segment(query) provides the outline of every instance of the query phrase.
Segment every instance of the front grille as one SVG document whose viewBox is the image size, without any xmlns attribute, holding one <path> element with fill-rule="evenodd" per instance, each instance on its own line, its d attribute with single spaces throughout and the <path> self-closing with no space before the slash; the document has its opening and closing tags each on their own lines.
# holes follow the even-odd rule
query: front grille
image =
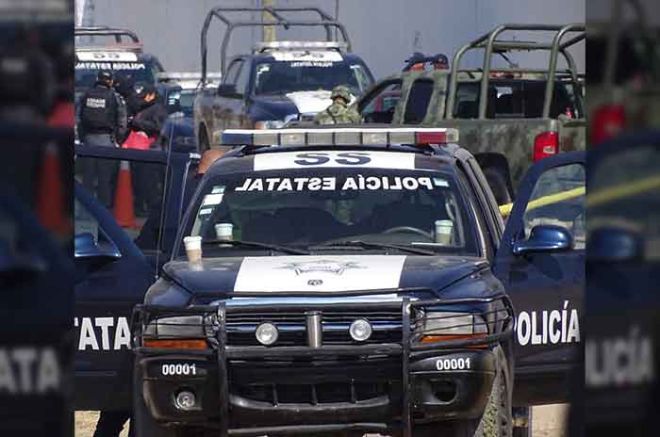
<svg viewBox="0 0 660 437">
<path fill-rule="evenodd" d="M 387 343 L 400 343 L 402 339 L 402 316 L 400 306 L 390 310 L 377 309 L 373 310 L 366 309 L 362 311 L 342 311 L 333 309 L 321 310 L 322 330 L 322 344 L 327 345 L 341 345 Z M 254 346 L 259 344 L 255 337 L 255 332 L 258 325 L 265 322 L 270 322 L 277 326 L 279 334 L 276 346 L 303 346 L 307 345 L 306 320 L 305 311 L 301 310 L 297 312 L 252 312 L 246 313 L 228 312 L 226 319 L 227 343 L 231 346 Z M 373 327 L 373 333 L 369 339 L 359 343 L 351 339 L 349 332 L 350 323 L 358 319 L 367 319 Z"/>
<path fill-rule="evenodd" d="M 273 405 L 302 404 L 315 405 L 337 403 L 355 403 L 389 395 L 391 391 L 389 382 L 360 382 L 350 381 L 346 382 L 318 383 L 314 384 L 261 384 L 239 385 L 232 386 L 232 392 L 237 395 L 253 401 L 265 402 Z"/>
</svg>

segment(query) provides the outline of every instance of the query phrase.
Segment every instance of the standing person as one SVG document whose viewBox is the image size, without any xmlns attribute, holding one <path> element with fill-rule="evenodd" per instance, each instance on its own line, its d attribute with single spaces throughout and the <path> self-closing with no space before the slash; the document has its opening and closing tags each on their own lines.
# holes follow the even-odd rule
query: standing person
<svg viewBox="0 0 660 437">
<path fill-rule="evenodd" d="M 117 147 L 116 139 L 125 135 L 127 125 L 126 108 L 123 100 L 120 95 L 116 93 L 112 87 L 113 79 L 112 73 L 107 71 L 100 71 L 97 76 L 97 80 L 95 86 L 87 91 L 82 97 L 79 117 L 80 121 L 79 128 L 80 137 L 84 145 L 89 146 Z M 90 159 L 86 162 L 83 175 L 83 185 L 92 192 L 96 192 L 100 202 L 110 209 L 112 203 L 113 183 L 116 172 L 116 163 L 102 160 Z"/>
<path fill-rule="evenodd" d="M 348 124 L 359 123 L 362 121 L 359 113 L 354 108 L 348 107 L 351 100 L 351 94 L 349 88 L 343 85 L 339 85 L 334 87 L 331 94 L 332 104 L 323 111 L 319 112 L 314 118 L 314 122 L 321 125 L 330 124 Z"/>
<path fill-rule="evenodd" d="M 149 84 L 144 87 L 141 96 L 140 109 L 131 120 L 130 125 L 131 132 L 123 147 L 143 149 L 153 147 L 156 143 L 162 127 L 168 115 L 167 111 L 154 86 Z M 151 203 L 160 198 L 158 191 L 163 178 L 158 164 L 134 163 L 132 175 L 135 186 L 135 214 L 146 215 L 152 206 Z"/>
<path fill-rule="evenodd" d="M 124 72 L 116 75 L 114 83 L 115 90 L 121 95 L 126 103 L 127 115 L 129 120 L 131 120 L 139 110 L 141 105 L 141 100 L 136 91 L 135 90 L 135 83 L 130 74 Z"/>
</svg>

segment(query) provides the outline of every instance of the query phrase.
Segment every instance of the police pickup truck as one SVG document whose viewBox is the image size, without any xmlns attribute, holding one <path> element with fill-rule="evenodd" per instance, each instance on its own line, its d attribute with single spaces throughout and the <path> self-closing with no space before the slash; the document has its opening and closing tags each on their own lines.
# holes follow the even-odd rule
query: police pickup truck
<svg viewBox="0 0 660 437">
<path fill-rule="evenodd" d="M 213 141 L 214 132 L 230 128 L 280 128 L 290 121 L 302 119 L 308 120 L 331 104 L 330 94 L 335 85 L 346 85 L 357 98 L 373 84 L 373 77 L 369 69 L 361 58 L 351 52 L 350 40 L 344 26 L 318 8 L 265 7 L 261 8 L 215 8 L 210 11 L 202 29 L 202 85 L 194 104 L 195 129 L 201 151 L 208 149 Z M 325 28 L 326 41 L 267 41 L 257 44 L 251 54 L 240 54 L 226 62 L 226 52 L 231 35 L 236 28 L 244 26 L 290 28 L 300 27 Z M 215 17 L 227 25 L 221 48 L 222 83 L 218 86 L 207 82 L 207 37 L 210 25 Z M 260 13 L 270 17 L 272 21 L 253 20 L 233 21 L 228 14 L 236 11 Z M 331 34 L 335 29 L 342 37 L 343 41 L 334 41 Z M 297 18 L 311 14 L 319 18 L 315 20 Z"/>
<path fill-rule="evenodd" d="M 139 436 L 198 432 L 202 435 L 361 434 L 370 432 L 409 435 L 511 435 L 512 407 L 565 400 L 569 374 L 578 358 L 584 253 L 584 153 L 565 153 L 536 163 L 524 180 L 505 228 L 497 205 L 474 156 L 456 145 L 458 132 L 452 129 L 335 127 L 331 129 L 225 130 L 221 144 L 237 147 L 218 160 L 204 176 L 181 224 L 171 259 L 134 313 L 134 416 Z"/>
<path fill-rule="evenodd" d="M 75 90 L 76 102 L 87 88 L 94 86 L 98 72 L 102 70 L 112 71 L 116 75 L 132 78 L 138 93 L 144 84 L 158 85 L 157 75 L 165 70 L 155 55 L 144 53 L 142 43 L 133 31 L 102 26 L 95 27 L 79 27 L 75 29 L 76 46 L 75 55 Z M 104 40 L 111 39 L 111 43 L 100 44 L 99 39 Z"/>
<path fill-rule="evenodd" d="M 436 63 L 433 69 L 410 69 L 382 80 L 362 96 L 355 105 L 366 123 L 414 124 L 429 127 L 457 128 L 461 133 L 461 146 L 473 153 L 482 168 L 499 204 L 508 203 L 515 195 L 516 186 L 531 163 L 560 152 L 585 149 L 586 126 L 581 79 L 571 49 L 585 39 L 584 25 L 572 24 L 563 26 L 508 24 L 498 27 L 465 45 L 455 53 L 449 71 L 445 62 Z M 539 55 L 549 53 L 547 68 L 517 65 L 515 55 L 521 51 L 532 51 Z M 465 57 L 477 51 L 483 51 L 482 68 L 470 69 L 463 66 Z M 497 65 L 498 54 L 506 61 L 507 66 Z M 524 41 L 531 36 L 537 41 Z M 511 40 L 511 36 L 518 36 L 520 40 Z"/>
</svg>

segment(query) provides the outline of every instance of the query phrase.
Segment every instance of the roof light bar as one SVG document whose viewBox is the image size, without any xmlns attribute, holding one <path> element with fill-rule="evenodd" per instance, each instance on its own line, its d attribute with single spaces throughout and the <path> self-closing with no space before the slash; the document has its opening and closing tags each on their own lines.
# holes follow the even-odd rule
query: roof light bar
<svg viewBox="0 0 660 437">
<path fill-rule="evenodd" d="M 270 42 L 261 42 L 256 44 L 254 50 L 256 52 L 261 52 L 274 49 L 283 50 L 289 49 L 289 50 L 312 49 L 324 49 L 345 50 L 349 47 L 345 42 L 333 41 L 274 41 Z"/>
<path fill-rule="evenodd" d="M 213 137 L 222 146 L 277 146 L 345 146 L 368 145 L 418 145 L 423 146 L 435 144 L 457 143 L 459 139 L 458 130 L 450 128 L 439 129 L 435 128 L 337 128 L 333 129 L 323 128 L 307 128 L 303 129 L 267 129 L 255 130 L 227 129 L 221 133 L 217 132 Z"/>
</svg>

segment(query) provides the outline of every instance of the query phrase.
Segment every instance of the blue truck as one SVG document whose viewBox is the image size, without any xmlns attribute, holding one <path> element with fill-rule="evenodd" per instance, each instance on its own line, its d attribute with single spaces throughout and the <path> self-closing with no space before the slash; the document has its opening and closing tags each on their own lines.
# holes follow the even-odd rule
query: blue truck
<svg viewBox="0 0 660 437">
<path fill-rule="evenodd" d="M 510 211 L 500 210 L 473 155 L 456 145 L 458 132 L 450 129 L 340 128 L 225 131 L 221 142 L 236 148 L 215 163 L 203 177 L 180 224 L 172 255 L 134 313 L 134 418 L 138 435 L 279 435 L 288 433 L 358 435 L 371 432 L 407 435 L 510 435 L 514 423 L 521 424 L 515 408 L 567 400 L 572 373 L 580 358 L 582 293 L 584 281 L 584 152 L 562 154 L 536 163 L 521 183 L 517 200 Z M 185 250 L 184 236 L 201 243 L 202 256 Z M 501 212 L 509 213 L 505 227 Z"/>
</svg>

